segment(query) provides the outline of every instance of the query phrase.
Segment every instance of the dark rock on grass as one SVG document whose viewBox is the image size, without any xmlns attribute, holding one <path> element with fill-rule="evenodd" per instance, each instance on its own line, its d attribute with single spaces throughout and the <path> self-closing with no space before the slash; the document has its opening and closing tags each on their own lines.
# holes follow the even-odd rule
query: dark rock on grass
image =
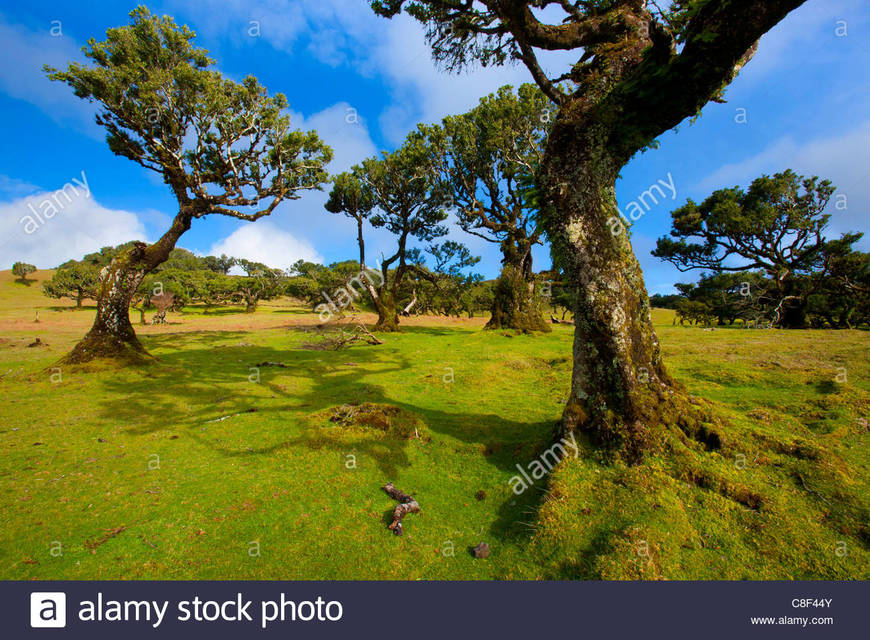
<svg viewBox="0 0 870 640">
<path fill-rule="evenodd" d="M 478 501 L 482 501 L 486 499 L 487 496 L 485 491 L 481 490 L 480 490 L 476 492 L 475 497 Z"/>
</svg>

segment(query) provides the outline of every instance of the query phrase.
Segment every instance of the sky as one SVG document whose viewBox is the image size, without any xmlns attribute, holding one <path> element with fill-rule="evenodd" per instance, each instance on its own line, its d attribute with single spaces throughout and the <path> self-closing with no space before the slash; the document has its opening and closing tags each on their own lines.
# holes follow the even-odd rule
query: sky
<svg viewBox="0 0 870 640">
<path fill-rule="evenodd" d="M 656 239 L 670 231 L 670 212 L 690 198 L 699 201 L 718 188 L 748 185 L 753 178 L 791 168 L 801 174 L 827 177 L 838 187 L 829 235 L 869 229 L 870 210 L 870 5 L 864 0 L 810 0 L 762 38 L 758 53 L 728 89 L 725 104 L 709 104 L 698 119 L 662 136 L 659 148 L 637 156 L 627 165 L 617 185 L 617 199 L 623 212 L 655 184 L 673 185 L 661 189 L 632 229 L 632 240 L 651 294 L 672 292 L 674 283 L 694 281 L 699 274 L 683 274 L 650 254 Z M 102 247 L 137 239 L 153 241 L 164 232 L 175 212 L 173 195 L 154 173 L 108 151 L 101 128 L 94 123 L 95 106 L 75 97 L 66 85 L 50 82 L 41 70 L 44 63 L 58 68 L 83 59 L 81 48 L 89 38 L 103 39 L 107 28 L 127 23 L 132 3 L 111 1 L 22 3 L 0 0 L 0 270 L 19 260 L 48 269 Z M 460 75 L 443 72 L 432 62 L 420 25 L 404 15 L 390 21 L 373 15 L 365 0 L 200 0 L 147 2 L 152 12 L 169 14 L 197 31 L 196 44 L 209 50 L 221 72 L 237 81 L 252 73 L 271 91 L 287 95 L 294 127 L 316 130 L 336 153 L 329 170 L 335 174 L 378 152 L 395 148 L 418 122 L 437 122 L 446 115 L 465 112 L 498 87 L 532 81 L 524 65 L 473 69 Z M 326 192 L 314 192 L 279 205 L 271 216 L 252 223 L 216 215 L 195 221 L 178 245 L 202 255 L 227 253 L 286 269 L 299 258 L 328 263 L 356 256 L 355 222 L 325 211 Z M 496 276 L 500 266 L 499 248 L 452 226 L 449 237 L 462 241 L 482 259 L 476 270 L 488 278 Z M 57 215 L 33 228 L 21 223 L 32 209 L 64 187 Z M 372 258 L 392 253 L 392 238 L 384 231 L 367 228 L 367 254 Z M 546 70 L 558 72 L 573 58 L 569 53 L 542 55 Z M 544 246 L 535 248 L 535 269 L 549 268 L 549 251 Z M 858 248 L 870 250 L 870 239 L 863 239 Z"/>
</svg>

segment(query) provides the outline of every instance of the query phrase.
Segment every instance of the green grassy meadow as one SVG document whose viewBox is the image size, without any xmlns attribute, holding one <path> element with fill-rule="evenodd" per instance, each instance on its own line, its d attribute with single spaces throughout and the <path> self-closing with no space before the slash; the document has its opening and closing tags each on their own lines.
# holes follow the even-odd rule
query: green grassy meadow
<svg viewBox="0 0 870 640">
<path fill-rule="evenodd" d="M 170 313 L 170 325 L 136 328 L 157 363 L 141 368 L 51 368 L 89 327 L 94 311 L 43 298 L 39 281 L 25 287 L 0 272 L 0 473 L 2 477 L 0 579 L 857 579 L 870 577 L 870 430 L 870 333 L 859 331 L 791 331 L 674 327 L 668 310 L 654 313 L 668 368 L 693 394 L 713 402 L 727 425 L 723 450 L 703 452 L 710 469 L 763 497 L 756 509 L 674 474 L 673 461 L 662 459 L 632 468 L 603 462 L 584 444 L 579 457 L 564 459 L 548 477 L 517 497 L 509 479 L 549 446 L 569 389 L 572 327 L 556 326 L 550 335 L 508 335 L 480 330 L 485 320 L 416 318 L 382 345 L 327 351 L 309 348 L 318 316 L 281 300 L 251 314 L 232 309 Z M 331 421 L 335 408 L 367 402 L 396 407 L 418 427 L 416 435 L 390 425 Z M 386 529 L 394 503 L 379 487 L 390 481 L 416 497 L 423 511 L 405 518 L 405 535 L 396 538 Z M 475 559 L 468 550 L 483 540 L 493 549 L 488 559 Z M 28 347 L 37 337 L 48 346 Z"/>
</svg>

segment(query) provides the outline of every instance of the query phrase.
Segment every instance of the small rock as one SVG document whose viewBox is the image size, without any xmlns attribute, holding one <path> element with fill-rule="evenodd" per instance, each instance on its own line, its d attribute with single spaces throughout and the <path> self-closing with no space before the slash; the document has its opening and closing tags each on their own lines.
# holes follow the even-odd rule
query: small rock
<svg viewBox="0 0 870 640">
<path fill-rule="evenodd" d="M 98 442 L 103 443 L 107 442 L 106 440 L 102 438 L 97 438 Z"/>
<path fill-rule="evenodd" d="M 475 558 L 482 559 L 489 557 L 490 553 L 490 548 L 488 544 L 484 542 L 480 542 L 473 550 Z"/>
<path fill-rule="evenodd" d="M 476 492 L 475 496 L 478 501 L 482 501 L 486 499 L 486 492 L 482 490 L 480 490 Z"/>
</svg>

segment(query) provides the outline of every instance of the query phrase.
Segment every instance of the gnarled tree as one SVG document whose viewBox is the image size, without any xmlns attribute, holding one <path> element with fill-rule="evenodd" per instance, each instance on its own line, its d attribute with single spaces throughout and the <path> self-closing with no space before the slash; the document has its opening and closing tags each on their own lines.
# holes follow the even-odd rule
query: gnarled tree
<svg viewBox="0 0 870 640">
<path fill-rule="evenodd" d="M 374 330 L 389 332 L 398 330 L 398 306 L 401 287 L 410 271 L 428 276 L 411 258 L 414 254 L 408 243 L 415 239 L 424 243 L 447 234 L 447 228 L 440 224 L 448 217 L 444 208 L 450 199 L 433 169 L 425 136 L 417 132 L 412 132 L 401 147 L 390 153 L 382 152 L 381 158 L 368 158 L 352 170 L 353 180 L 336 181 L 328 202 L 335 203 L 334 210 L 349 213 L 356 200 L 348 193 L 359 189 L 364 192 L 363 201 L 372 203 L 376 209 L 370 220 L 372 226 L 384 228 L 397 237 L 396 252 L 380 261 L 381 278 L 377 285 L 368 277 L 365 283 L 378 312 L 378 319 Z M 365 263 L 361 235 L 359 235 L 361 264 Z"/>
<path fill-rule="evenodd" d="M 550 121 L 550 103 L 537 87 L 528 84 L 520 87 L 516 95 L 508 85 L 481 100 L 479 105 L 465 114 L 444 118 L 441 125 L 419 127 L 429 138 L 435 165 L 451 191 L 460 227 L 468 233 L 500 245 L 503 258 L 501 274 L 496 284 L 491 317 L 486 328 L 549 331 L 550 327 L 543 318 L 540 291 L 533 274 L 531 249 L 540 242 L 543 230 L 537 209 L 530 200 L 524 184 L 533 179 L 540 165 Z"/>
<path fill-rule="evenodd" d="M 824 271 L 826 242 L 823 235 L 832 214 L 825 212 L 835 189 L 830 181 L 801 177 L 790 169 L 772 176 L 765 175 L 753 180 L 747 191 L 736 187 L 716 191 L 699 204 L 691 200 L 672 212 L 672 229 L 669 235 L 658 239 L 653 255 L 671 263 L 682 272 L 698 269 L 708 270 L 714 273 L 729 273 L 760 269 L 767 275 L 772 285 L 767 295 L 772 301 L 772 323 L 785 328 L 804 328 L 807 324 L 807 300 L 812 290 L 801 281 L 812 272 Z M 860 234 L 849 234 L 849 246 L 860 238 Z"/>
<path fill-rule="evenodd" d="M 580 430 L 630 461 L 639 460 L 647 450 L 665 446 L 678 437 L 674 425 L 696 434 L 707 417 L 690 402 L 687 394 L 666 372 L 650 316 L 649 302 L 641 271 L 626 233 L 612 233 L 613 220 L 619 220 L 614 185 L 622 167 L 638 152 L 685 119 L 696 116 L 707 102 L 722 99 L 723 91 L 754 54 L 760 37 L 806 0 L 680 0 L 667 4 L 644 0 L 372 0 L 371 7 L 388 18 L 405 8 L 426 26 L 434 57 L 449 69 L 459 69 L 475 61 L 495 65 L 513 59 L 524 63 L 543 92 L 558 106 L 539 174 L 546 231 L 556 259 L 576 288 L 572 389 L 562 420 L 562 431 Z M 576 51 L 577 60 L 562 77 L 549 78 L 537 60 L 536 49 Z"/>
<path fill-rule="evenodd" d="M 178 26 L 169 16 L 157 17 L 141 6 L 130 13 L 130 25 L 109 29 L 105 41 L 89 40 L 83 52 L 94 63 L 91 67 L 72 62 L 65 71 L 45 67 L 50 78 L 70 85 L 77 96 L 98 103 L 97 123 L 106 128 L 108 145 L 113 152 L 159 174 L 174 194 L 179 209 L 169 229 L 153 244 L 138 242 L 117 256 L 101 272 L 95 322 L 89 333 L 65 359 L 70 363 L 86 362 L 98 356 L 139 360 L 146 354 L 129 321 L 129 302 L 144 277 L 166 260 L 176 243 L 196 219 L 215 213 L 251 222 L 272 213 L 280 202 L 297 197 L 300 190 L 317 189 L 328 178 L 324 166 L 331 158 L 331 151 L 314 132 L 293 131 L 285 111 L 288 102 L 282 94 L 271 95 L 251 76 L 236 84 L 211 68 L 213 63 L 205 50 L 194 46 L 195 33 L 185 26 Z"/>
</svg>

